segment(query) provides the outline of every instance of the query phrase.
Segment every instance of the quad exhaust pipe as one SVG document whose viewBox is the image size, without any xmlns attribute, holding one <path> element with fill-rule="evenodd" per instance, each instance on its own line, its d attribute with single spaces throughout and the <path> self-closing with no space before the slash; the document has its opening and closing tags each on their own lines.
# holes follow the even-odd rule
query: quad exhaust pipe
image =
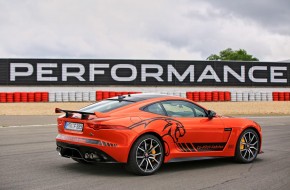
<svg viewBox="0 0 290 190">
<path fill-rule="evenodd" d="M 98 157 L 96 154 L 92 153 L 90 155 L 90 159 L 94 159 Z"/>
<path fill-rule="evenodd" d="M 107 157 L 101 154 L 101 155 L 96 154 L 98 153 L 89 152 L 87 152 L 85 153 L 83 158 L 88 161 L 92 161 L 107 160 Z M 72 154 L 66 155 L 66 153 L 64 153 L 65 148 L 63 151 L 62 148 L 63 147 L 58 146 L 57 145 L 56 150 L 60 156 L 69 157 L 67 158 L 72 157 Z M 81 159 L 81 154 L 80 157 Z"/>
<path fill-rule="evenodd" d="M 99 156 L 95 153 L 85 153 L 84 157 L 86 158 L 84 159 L 89 159 L 94 160 L 95 159 L 99 159 Z"/>
<path fill-rule="evenodd" d="M 61 147 L 58 146 L 56 149 L 56 150 L 60 156 L 62 156 L 61 153 Z"/>
</svg>

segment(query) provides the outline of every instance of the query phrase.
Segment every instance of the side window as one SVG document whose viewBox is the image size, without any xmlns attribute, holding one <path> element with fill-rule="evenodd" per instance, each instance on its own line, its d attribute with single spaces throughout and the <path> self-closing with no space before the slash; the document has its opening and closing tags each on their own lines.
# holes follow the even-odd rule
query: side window
<svg viewBox="0 0 290 190">
<path fill-rule="evenodd" d="M 204 109 L 197 106 L 193 104 L 194 106 L 195 111 L 196 113 L 196 117 L 207 117 L 207 114 Z"/>
<path fill-rule="evenodd" d="M 166 115 L 163 110 L 160 104 L 159 103 L 155 103 L 155 104 L 150 105 L 144 108 L 144 111 L 153 113 L 161 115 Z"/>
<path fill-rule="evenodd" d="M 161 103 L 165 109 L 168 115 L 168 116 L 177 117 L 207 117 L 207 115 L 204 110 L 196 105 L 186 101 L 165 101 Z"/>
</svg>

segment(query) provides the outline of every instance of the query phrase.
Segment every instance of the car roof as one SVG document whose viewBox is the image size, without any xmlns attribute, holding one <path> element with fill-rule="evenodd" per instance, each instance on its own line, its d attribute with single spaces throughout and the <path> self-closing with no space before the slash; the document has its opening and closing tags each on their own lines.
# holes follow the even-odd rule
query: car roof
<svg viewBox="0 0 290 190">
<path fill-rule="evenodd" d="M 173 96 L 164 94 L 142 93 L 143 94 L 133 94 L 124 96 L 120 99 L 117 97 L 110 98 L 107 100 L 111 100 L 126 101 L 131 102 L 134 104 L 130 104 L 107 112 L 109 114 L 116 114 L 123 113 L 124 110 L 132 109 L 133 111 L 135 108 L 135 111 L 140 110 L 141 107 L 157 102 L 171 100 L 177 100 L 193 102 L 185 98 L 177 96 Z M 204 107 L 196 103 L 193 104 L 195 104 L 202 108 L 206 110 Z"/>
</svg>

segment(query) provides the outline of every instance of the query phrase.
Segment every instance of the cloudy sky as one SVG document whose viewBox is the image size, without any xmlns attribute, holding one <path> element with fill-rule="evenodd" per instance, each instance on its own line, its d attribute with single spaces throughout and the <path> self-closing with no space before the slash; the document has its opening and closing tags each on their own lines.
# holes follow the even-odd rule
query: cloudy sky
<svg viewBox="0 0 290 190">
<path fill-rule="evenodd" d="M 0 0 L 0 58 L 65 58 L 136 59 L 171 59 L 194 60 L 204 60 L 211 54 L 227 48 L 237 49 L 241 48 L 263 61 L 278 61 L 290 59 L 290 0 L 245 0 L 241 1 L 223 0 L 150 0 L 143 1 L 131 0 Z"/>
</svg>

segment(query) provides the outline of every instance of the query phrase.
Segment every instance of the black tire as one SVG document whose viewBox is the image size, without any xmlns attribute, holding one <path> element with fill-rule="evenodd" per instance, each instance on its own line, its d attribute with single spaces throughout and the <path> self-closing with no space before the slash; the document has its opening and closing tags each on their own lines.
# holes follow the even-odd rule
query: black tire
<svg viewBox="0 0 290 190">
<path fill-rule="evenodd" d="M 84 164 L 90 165 L 93 163 L 89 162 L 88 162 L 82 159 L 72 158 L 71 159 L 79 163 Z"/>
<path fill-rule="evenodd" d="M 260 139 L 258 134 L 252 129 L 247 129 L 243 131 L 238 139 L 236 146 L 235 156 L 235 160 L 241 163 L 249 163 L 255 160 L 259 152 L 260 143 Z"/>
<path fill-rule="evenodd" d="M 126 167 L 128 171 L 138 175 L 150 175 L 156 172 L 161 166 L 163 162 L 164 156 L 164 150 L 162 142 L 155 136 L 153 135 L 148 134 L 143 136 L 136 140 L 131 149 Z"/>
</svg>

